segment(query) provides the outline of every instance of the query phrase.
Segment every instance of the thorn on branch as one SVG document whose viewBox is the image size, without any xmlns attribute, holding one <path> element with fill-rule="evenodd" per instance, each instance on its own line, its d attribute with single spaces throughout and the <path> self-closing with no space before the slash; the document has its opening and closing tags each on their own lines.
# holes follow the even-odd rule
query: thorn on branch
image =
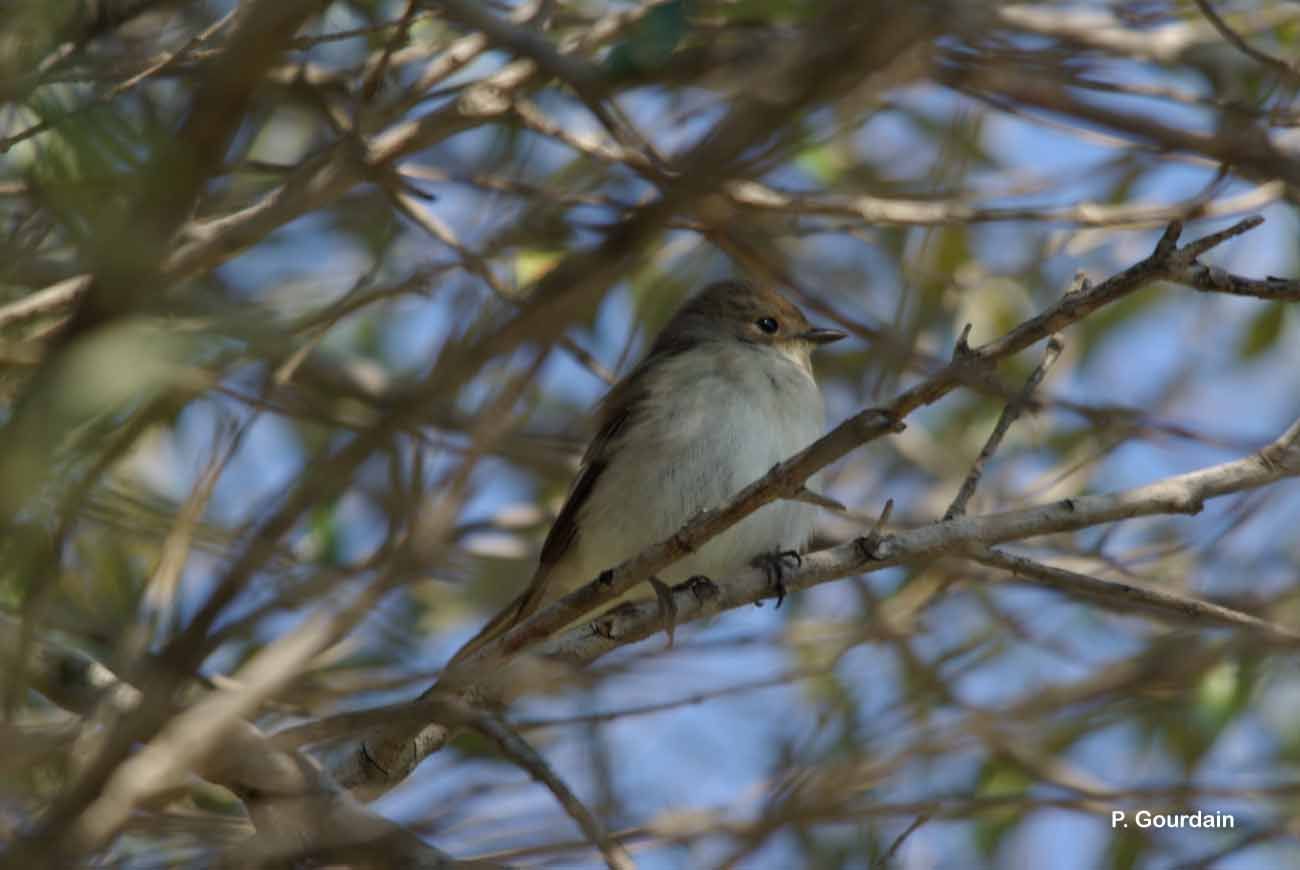
<svg viewBox="0 0 1300 870">
<path fill-rule="evenodd" d="M 892 513 L 894 505 L 893 498 L 887 500 L 878 518 L 866 535 L 857 539 L 854 544 L 862 558 L 874 561 L 883 557 L 880 550 L 886 536 L 882 535 L 882 530 Z"/>
<path fill-rule="evenodd" d="M 968 322 L 964 326 L 956 342 L 953 350 L 952 357 L 954 362 L 966 360 L 970 359 L 973 355 L 973 351 L 969 345 L 968 339 L 972 329 L 972 324 Z"/>
<path fill-rule="evenodd" d="M 1010 427 L 1030 405 L 1033 395 L 1048 371 L 1058 358 L 1063 346 L 1059 339 L 1054 335 L 1049 337 L 1042 359 L 1027 379 L 1019 392 L 1008 401 L 950 505 L 942 517 L 945 521 L 964 515 L 968 504 L 977 487 L 987 463 L 997 450 Z"/>
<path fill-rule="evenodd" d="M 809 489 L 805 486 L 802 486 L 789 498 L 794 501 L 798 501 L 836 512 L 843 513 L 847 511 L 846 506 L 834 499 Z"/>
</svg>

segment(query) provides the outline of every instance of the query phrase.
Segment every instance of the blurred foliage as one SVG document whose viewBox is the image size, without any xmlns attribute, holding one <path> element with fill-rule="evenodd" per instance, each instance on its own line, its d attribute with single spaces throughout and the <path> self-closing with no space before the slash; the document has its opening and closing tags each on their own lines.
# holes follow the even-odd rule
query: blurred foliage
<svg viewBox="0 0 1300 870">
<path fill-rule="evenodd" d="M 314 613 L 340 611 L 365 589 L 384 592 L 257 716 L 264 730 L 418 695 L 460 641 L 523 586 L 586 439 L 586 413 L 693 289 L 726 274 L 781 284 L 818 322 L 852 332 L 818 364 L 832 423 L 891 396 L 941 367 L 967 323 L 972 345 L 995 339 L 1085 279 L 1095 283 L 1145 257 L 1170 219 L 1207 231 L 1254 210 L 1269 223 L 1206 258 L 1247 278 L 1296 274 L 1300 5 L 1262 0 L 1212 4 L 1227 24 L 1270 63 L 1233 46 L 1193 2 L 860 3 L 777 0 L 556 0 L 534 3 L 319 2 L 285 37 L 240 54 L 243 15 L 276 14 L 274 2 L 27 2 L 5 10 L 0 32 L 0 600 L 32 636 L 53 638 L 128 676 L 161 664 L 215 686 Z M 630 831 L 642 867 L 1041 867 L 1294 866 L 1300 859 L 1292 817 L 1300 774 L 1300 691 L 1291 651 L 1216 630 L 1101 610 L 955 557 L 816 587 L 775 610 L 740 610 L 598 662 L 570 692 L 522 701 L 508 715 L 612 829 Z M 1156 283 L 1066 330 L 1062 358 L 986 470 L 970 511 L 978 515 L 1141 484 L 1258 450 L 1300 413 L 1294 306 Z M 1296 624 L 1300 495 L 1293 483 L 1214 502 L 1198 517 L 1154 518 L 1025 542 L 1024 553 L 1077 571 L 1220 602 L 1282 625 Z M 826 469 L 821 486 L 851 511 L 823 514 L 817 540 L 828 545 L 860 536 L 892 498 L 894 527 L 940 518 L 1002 409 L 1041 357 L 1033 349 L 910 418 L 907 429 Z M 457 858 L 493 854 L 523 865 L 597 863 L 544 788 L 529 786 L 481 735 L 466 735 L 418 771 L 388 810 Z M 18 656 L 7 655 L 0 837 L 37 825 L 54 802 L 78 800 L 83 757 L 110 710 L 55 711 Z M 233 794 L 193 779 L 148 805 L 94 858 L 126 868 L 213 863 L 252 829 Z M 1109 810 L 1233 811 L 1239 832 L 1111 829 Z M 555 326 L 543 303 L 586 262 Z M 714 162 L 682 164 L 738 129 L 746 135 Z M 473 14 L 489 15 L 499 29 L 476 42 Z M 231 597 L 212 614 L 203 607 L 229 581 Z M 647 231 L 628 229 L 674 196 Z"/>
</svg>

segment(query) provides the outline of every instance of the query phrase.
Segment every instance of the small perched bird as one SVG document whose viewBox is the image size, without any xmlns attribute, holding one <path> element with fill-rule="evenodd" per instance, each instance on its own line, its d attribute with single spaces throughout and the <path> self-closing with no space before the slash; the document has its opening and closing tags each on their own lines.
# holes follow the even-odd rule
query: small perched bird
<svg viewBox="0 0 1300 870">
<path fill-rule="evenodd" d="M 839 331 L 812 327 L 801 310 L 773 290 L 734 280 L 711 284 L 684 305 L 659 334 L 645 359 L 607 394 L 596 411 L 596 433 L 583 458 L 579 474 L 544 543 L 537 568 L 526 591 L 457 653 L 458 661 L 552 601 L 596 578 L 599 574 L 676 533 L 696 512 L 721 506 L 740 490 L 821 436 L 825 425 L 822 396 L 814 379 L 810 355 L 815 348 L 846 337 Z M 764 506 L 663 571 L 659 579 L 671 583 L 697 576 L 722 577 L 803 547 L 811 531 L 815 508 L 803 502 L 781 501 Z"/>
</svg>

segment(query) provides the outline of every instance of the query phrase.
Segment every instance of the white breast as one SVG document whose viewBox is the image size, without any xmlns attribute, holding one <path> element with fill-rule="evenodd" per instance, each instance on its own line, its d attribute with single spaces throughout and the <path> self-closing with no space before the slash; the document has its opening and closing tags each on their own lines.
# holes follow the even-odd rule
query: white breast
<svg viewBox="0 0 1300 870">
<path fill-rule="evenodd" d="M 719 507 L 741 489 L 816 439 L 825 428 L 821 395 L 809 372 L 792 358 L 739 343 L 734 347 L 692 350 L 664 360 L 647 384 L 650 394 L 620 435 L 610 462 L 598 480 L 580 515 L 578 540 L 557 584 L 567 591 L 652 544 L 666 539 L 701 509 Z M 674 583 L 700 573 L 717 579 L 742 570 L 759 554 L 803 547 L 811 529 L 815 509 L 805 504 L 783 501 L 765 506 L 661 574 L 663 580 Z"/>
</svg>

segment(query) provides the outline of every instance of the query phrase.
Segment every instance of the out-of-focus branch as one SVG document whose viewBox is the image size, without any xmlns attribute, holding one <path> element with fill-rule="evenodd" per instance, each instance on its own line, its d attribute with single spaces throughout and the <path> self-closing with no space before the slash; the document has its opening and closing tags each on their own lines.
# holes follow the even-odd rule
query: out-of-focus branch
<svg viewBox="0 0 1300 870">
<path fill-rule="evenodd" d="M 500 663 L 598 609 L 766 504 L 778 499 L 795 497 L 809 476 L 869 441 L 897 430 L 901 420 L 915 409 L 934 402 L 964 382 L 969 372 L 1021 351 L 1152 282 L 1170 278 L 1197 261 L 1204 252 L 1259 225 L 1262 219 L 1252 218 L 1179 247 L 1180 223 L 1169 226 L 1148 258 L 1105 281 L 1067 294 L 1055 305 L 992 342 L 965 352 L 929 379 L 903 392 L 883 407 L 864 410 L 736 495 L 725 507 L 696 516 L 674 536 L 610 570 L 604 576 L 547 606 L 522 624 L 489 643 L 465 661 L 460 675 L 451 675 L 450 686 L 471 686 L 473 692 L 493 697 L 495 688 L 479 684 L 485 677 L 500 689 Z M 331 768 L 342 785 L 369 794 L 380 792 L 406 776 L 423 757 L 440 749 L 450 732 L 437 722 L 416 728 L 405 718 L 372 727 L 356 743 L 333 750 Z M 697 596 L 697 589 L 677 589 L 673 599 L 685 614 L 715 613 L 713 599 Z M 835 577 L 861 571 L 861 559 Z M 743 601 L 760 600 L 762 592 L 751 588 L 754 596 Z"/>
<path fill-rule="evenodd" d="M 1298 420 L 1273 443 L 1251 456 L 1119 492 L 1082 496 L 1018 511 L 953 519 L 891 534 L 865 546 L 860 540 L 804 556 L 804 564 L 782 580 L 787 589 L 809 588 L 839 578 L 946 555 L 963 555 L 971 546 L 987 546 L 1090 527 L 1136 517 L 1169 514 L 1196 514 L 1207 500 L 1264 486 L 1285 478 L 1300 476 L 1300 424 Z M 1042 570 L 998 556 L 999 565 L 1028 580 L 1127 612 L 1140 611 L 1184 624 L 1240 630 L 1261 641 L 1290 647 L 1300 645 L 1300 633 L 1240 612 L 1176 594 L 1123 583 L 1113 583 L 1058 569 Z M 655 600 L 621 606 L 600 616 L 601 631 L 595 634 L 587 624 L 578 626 L 533 648 L 533 655 L 578 666 L 661 630 L 663 619 Z M 672 589 L 680 621 L 693 620 L 774 596 L 765 572 L 758 570 L 728 578 L 705 591 L 687 582 Z"/>
<path fill-rule="evenodd" d="M 629 870 L 636 866 L 622 845 L 611 840 L 604 827 L 538 753 L 527 742 L 499 717 L 466 709 L 464 713 L 469 724 L 494 742 L 503 754 L 549 790 L 566 813 L 577 823 L 584 833 L 598 848 L 607 866 L 613 870 Z"/>
<path fill-rule="evenodd" d="M 1240 123 L 1222 130 L 1207 132 L 1174 126 L 1152 116 L 1083 100 L 1068 88 L 1068 82 L 1051 76 L 1027 76 L 1013 73 L 1009 66 L 997 64 L 984 58 L 968 62 L 955 54 L 947 55 L 948 63 L 935 69 L 937 80 L 964 92 L 991 95 L 1025 106 L 1032 106 L 1101 126 L 1121 135 L 1150 143 L 1163 149 L 1201 155 L 1262 183 L 1278 180 L 1285 182 L 1288 199 L 1300 198 L 1300 164 L 1271 141 L 1264 128 Z"/>
<path fill-rule="evenodd" d="M 788 590 L 805 589 L 851 576 L 948 555 L 986 560 L 984 547 L 1088 528 L 1136 517 L 1197 513 L 1206 500 L 1263 487 L 1282 479 L 1300 476 L 1300 424 L 1299 420 L 1271 444 L 1250 456 L 1120 492 L 1083 496 L 1017 511 L 945 520 L 869 540 L 860 539 L 804 556 L 802 565 L 782 579 Z M 1182 626 L 1234 629 L 1254 641 L 1290 648 L 1300 647 L 1300 632 L 1239 611 L 1172 592 L 1096 578 L 987 550 L 989 562 L 1029 582 L 1123 613 L 1141 614 Z M 664 629 L 664 611 L 654 599 L 624 604 L 533 646 L 527 655 L 497 667 L 478 687 L 501 700 L 528 692 L 534 685 L 519 676 L 544 661 L 578 669 L 617 649 L 652 636 Z M 433 691 L 412 702 L 341 716 L 329 726 L 295 728 L 278 737 L 287 746 L 330 739 L 358 730 L 375 742 L 389 729 L 402 734 L 413 722 L 446 720 L 451 729 L 462 725 L 463 716 L 446 716 L 444 693 Z M 766 572 L 755 570 L 707 584 L 685 582 L 671 589 L 678 624 L 706 618 L 775 596 Z M 449 731 L 429 725 L 405 749 L 409 752 L 440 748 Z M 353 748 L 338 756 L 350 759 Z"/>
<path fill-rule="evenodd" d="M 1208 250 L 1261 224 L 1262 218 L 1249 218 L 1223 231 L 1213 233 L 1179 247 L 1180 223 L 1170 224 L 1149 258 L 1094 286 L 1067 294 L 1055 305 L 995 340 L 961 354 L 936 375 L 896 396 L 889 404 L 857 413 L 797 455 L 777 465 L 767 475 L 742 490 L 722 508 L 699 514 L 669 539 L 615 567 L 604 576 L 550 604 L 517 627 L 490 642 L 466 661 L 466 665 L 513 654 L 615 599 L 771 501 L 794 496 L 810 476 L 865 443 L 898 430 L 901 421 L 914 410 L 937 401 L 961 384 L 969 372 L 1021 351 L 1154 281 L 1174 278 Z"/>
<path fill-rule="evenodd" d="M 1062 346 L 1054 337 L 1049 339 L 1043 358 L 1033 371 L 1018 394 L 1005 405 L 993 429 L 950 505 L 943 516 L 945 520 L 964 515 L 988 461 L 998 449 L 1009 428 L 1028 406 L 1033 394 L 1061 352 Z M 959 342 L 959 349 L 965 347 L 966 333 L 969 329 L 968 325 Z"/>
<path fill-rule="evenodd" d="M 102 706 L 125 713 L 139 703 L 140 691 L 122 681 L 109 669 L 93 658 L 69 648 L 38 640 L 30 651 L 29 672 L 22 674 L 30 686 L 64 709 L 87 717 Z M 14 658 L 23 652 L 23 632 L 20 620 L 0 612 L 0 671 L 8 682 L 16 672 Z"/>
<path fill-rule="evenodd" d="M 1300 84 L 1300 68 L 1285 62 L 1251 45 L 1222 18 L 1214 8 L 1210 0 L 1194 0 L 1197 7 L 1218 33 L 1233 46 L 1247 56 L 1257 61 L 1293 85 Z"/>
<path fill-rule="evenodd" d="M 162 739 L 146 747 L 127 778 L 93 805 L 96 813 L 68 839 L 18 841 L 4 855 L 0 866 L 55 866 L 22 862 L 50 858 L 52 848 L 69 861 L 123 821 L 126 814 L 146 796 L 180 782 L 193 763 L 200 774 L 246 798 L 260 836 L 240 853 L 243 858 L 231 866 L 254 866 L 264 859 L 291 857 L 307 853 L 338 858 L 353 854 L 370 855 L 370 863 L 355 866 L 445 868 L 455 862 L 397 825 L 365 808 L 340 789 L 317 764 L 299 753 L 278 748 L 234 708 L 253 709 L 268 693 L 265 686 L 245 681 L 259 675 L 245 673 L 236 687 L 210 694 L 188 712 L 180 712 Z M 143 694 L 93 658 L 47 640 L 37 640 L 27 668 L 32 687 L 66 710 L 88 718 L 107 706 L 120 715 L 130 712 L 142 701 Z M 10 649 L 18 644 L 22 632 L 16 620 L 0 614 L 0 647 L 7 662 Z M 283 670 L 288 662 L 282 660 L 265 663 L 273 670 Z M 313 640 L 310 633 L 297 639 Z"/>
<path fill-rule="evenodd" d="M 219 171 L 230 142 L 245 116 L 246 107 L 264 75 L 305 20 L 324 6 L 323 0 L 280 0 L 242 4 L 230 26 L 232 31 L 219 52 L 201 68 L 188 115 L 145 176 L 133 220 L 129 227 L 105 227 L 96 251 L 95 280 L 74 318 L 70 333 L 95 324 L 119 311 L 131 309 L 138 301 L 157 293 L 158 252 L 170 249 L 169 242 L 192 211 L 205 183 Z"/>
<path fill-rule="evenodd" d="M 89 275 L 81 275 L 64 280 L 22 298 L 0 308 L 0 328 L 33 318 L 43 316 L 66 309 L 75 303 L 88 289 L 91 279 Z"/>
<path fill-rule="evenodd" d="M 299 165 L 279 187 L 237 212 L 191 223 L 163 265 L 162 274 L 167 281 L 180 280 L 213 267 L 300 216 L 331 204 L 372 174 L 461 132 L 505 116 L 516 96 L 541 85 L 541 77 L 532 63 L 512 63 L 470 85 L 456 100 L 414 120 L 389 119 L 392 125 L 358 143 L 351 141 L 337 143 L 322 154 Z M 488 40 L 475 33 L 457 40 L 449 49 L 432 62 L 412 89 L 412 99 L 425 97 L 425 91 L 485 51 Z M 577 52 L 594 48 L 637 21 L 647 11 L 643 8 L 612 16 L 566 50 Z"/>
<path fill-rule="evenodd" d="M 1158 588 L 1100 578 L 1061 568 L 989 547 L 974 547 L 969 557 L 977 562 L 1006 572 L 1031 584 L 1058 591 L 1070 597 L 1097 605 L 1119 614 L 1141 613 L 1162 621 L 1177 624 L 1181 622 L 1198 627 L 1225 627 L 1243 631 L 1250 637 L 1288 647 L 1300 645 L 1300 632 L 1236 610 Z"/>
<path fill-rule="evenodd" d="M 155 304 L 166 283 L 159 274 L 161 253 L 171 249 L 176 230 L 187 220 L 208 180 L 219 171 L 230 142 L 244 117 L 244 110 L 262 76 L 300 25 L 323 5 L 322 0 L 259 0 L 241 4 L 222 50 L 205 65 L 185 119 L 173 139 L 160 147 L 150 163 L 137 169 L 139 190 L 131 190 L 131 221 L 104 221 L 89 233 L 87 255 L 93 276 L 88 287 L 79 293 L 73 314 L 0 428 L 0 524 L 9 520 L 39 488 L 51 470 L 51 452 L 61 433 L 52 430 L 60 416 L 56 404 L 66 366 L 62 365 L 83 335 L 146 303 Z"/>
<path fill-rule="evenodd" d="M 1122 57 L 1171 62 L 1179 59 L 1191 49 L 1215 41 L 1215 31 L 1208 23 L 1197 20 L 1181 20 L 1150 28 L 1137 28 L 1126 25 L 1112 8 L 1086 6 L 1056 7 L 1022 4 L 1001 6 L 996 13 L 1001 20 L 1014 28 L 1039 35 L 1063 39 L 1076 44 L 1113 53 Z M 1283 4 L 1249 13 L 1245 21 L 1249 32 L 1272 28 L 1300 19 L 1300 11 Z"/>
<path fill-rule="evenodd" d="M 863 195 L 823 196 L 781 190 L 753 181 L 729 184 L 727 193 L 738 205 L 759 211 L 770 211 L 798 217 L 820 217 L 859 221 L 871 225 L 927 226 L 1018 221 L 1060 223 L 1081 226 L 1164 226 L 1173 220 L 1233 215 L 1258 210 L 1277 200 L 1284 191 L 1281 182 L 1267 182 L 1239 195 L 1207 201 L 1200 196 L 1182 204 L 1152 205 L 1137 203 L 1116 204 L 1083 202 L 1060 208 L 1010 207 L 989 207 L 954 199 L 914 200 Z"/>
<path fill-rule="evenodd" d="M 163 790 L 176 785 L 191 771 L 235 763 L 218 751 L 230 738 L 258 742 L 262 736 L 249 733 L 243 720 L 306 668 L 312 658 L 358 622 L 393 582 L 391 571 L 373 580 L 349 605 L 334 612 L 327 608 L 253 658 L 236 679 L 240 689 L 213 695 L 169 719 L 170 708 L 156 699 L 172 699 L 175 690 L 196 668 L 212 639 L 207 630 L 278 543 L 286 529 L 315 497 L 347 481 L 356 462 L 370 455 L 376 445 L 368 440 L 389 434 L 383 427 L 371 429 L 350 446 L 351 464 L 336 456 L 329 475 L 315 475 L 316 483 L 297 489 L 268 521 L 253 531 L 252 538 L 198 614 L 158 657 L 167 668 L 153 667 L 145 690 L 148 700 L 130 710 L 107 731 L 93 760 L 46 814 L 38 834 L 25 842 L 14 861 L 33 861 L 40 867 L 52 849 L 67 849 L 73 854 L 91 850 L 118 830 L 136 805 Z M 400 846 L 409 836 L 383 821 L 378 828 L 366 817 L 352 827 L 327 828 L 326 833 L 345 838 L 307 837 L 314 829 L 302 818 L 335 818 L 346 809 L 312 804 L 313 796 L 338 801 L 338 795 L 303 779 L 262 785 L 255 766 L 248 773 L 214 775 L 217 782 L 239 781 L 251 815 L 270 822 L 268 849 L 323 845 L 331 850 L 357 845 L 352 839 L 372 840 L 382 835 Z M 442 496 L 420 525 L 420 545 L 435 547 L 454 529 L 456 516 L 469 492 L 470 473 L 485 449 L 506 431 L 522 392 L 536 374 L 546 351 L 534 350 L 534 358 L 485 405 L 471 434 L 476 444 L 436 487 Z M 144 749 L 132 752 L 136 741 L 147 741 Z M 289 759 L 294 770 L 306 760 Z M 422 858 L 415 866 L 435 866 Z"/>
</svg>

